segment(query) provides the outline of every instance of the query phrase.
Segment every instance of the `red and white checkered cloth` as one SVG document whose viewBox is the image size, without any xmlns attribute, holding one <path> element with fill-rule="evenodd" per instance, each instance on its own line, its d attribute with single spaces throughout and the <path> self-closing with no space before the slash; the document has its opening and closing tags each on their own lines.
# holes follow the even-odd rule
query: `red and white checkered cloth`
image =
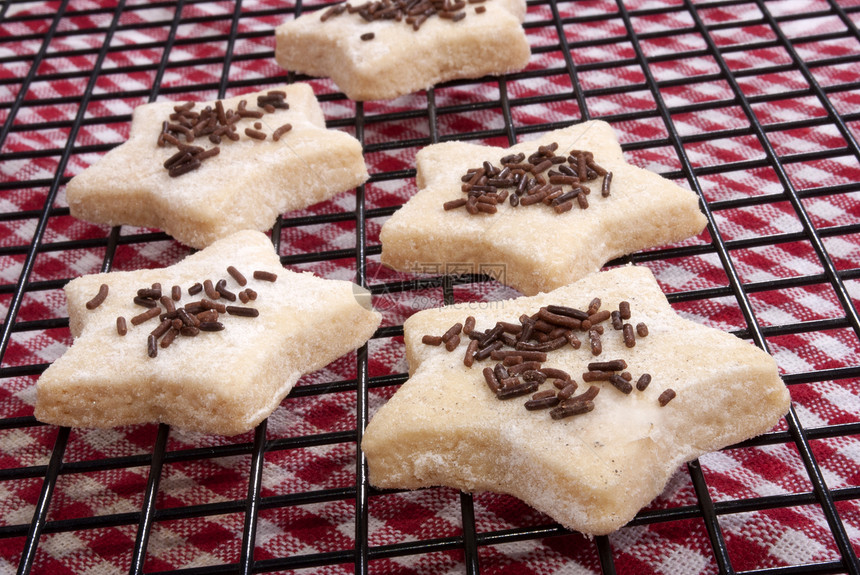
<svg viewBox="0 0 860 575">
<path fill-rule="evenodd" d="M 812 275 L 815 280 L 750 291 L 749 300 L 782 372 L 787 375 L 860 366 L 860 343 L 804 227 L 807 217 L 837 271 L 852 270 L 843 281 L 856 311 L 860 254 L 860 161 L 767 22 L 774 17 L 838 113 L 857 115 L 860 68 L 858 39 L 826 0 L 784 0 L 765 4 L 694 5 L 752 108 L 793 187 L 804 192 L 801 215 L 787 199 L 773 165 L 688 9 L 680 0 L 631 0 L 624 5 L 663 104 L 650 91 L 617 3 L 610 0 L 536 2 L 529 7 L 526 28 L 534 52 L 526 73 L 504 83 L 514 129 L 583 119 L 576 96 L 582 89 L 590 118 L 610 117 L 624 144 L 632 144 L 625 155 L 636 165 L 677 176 L 682 167 L 659 109 L 666 105 L 703 192 L 734 269 L 745 285 Z M 53 179 L 115 9 L 110 2 L 72 0 L 38 67 L 0 152 L 0 311 L 6 316 Z M 740 502 L 741 510 L 718 517 L 732 568 L 739 571 L 840 560 L 825 514 L 810 496 L 811 482 L 793 443 L 726 450 L 699 460 L 713 502 Z M 273 61 L 273 28 L 290 16 L 291 4 L 263 1 L 185 3 L 157 96 L 176 100 L 216 98 L 225 64 L 230 68 L 228 96 L 282 82 L 287 76 Z M 70 248 L 64 242 L 105 238 L 108 229 L 54 214 L 48 220 L 1 366 L 9 375 L 0 380 L 0 419 L 32 416 L 36 375 L 16 375 L 14 368 L 51 363 L 71 344 L 68 330 L 49 321 L 66 316 L 61 280 L 100 270 L 105 249 L 83 242 Z M 65 531 L 62 521 L 140 512 L 149 467 L 142 466 L 61 474 L 48 509 L 49 530 L 39 538 L 33 573 L 115 573 L 129 570 L 137 520 Z M 174 17 L 174 6 L 129 4 L 120 15 L 63 176 L 74 176 L 128 136 L 130 111 L 149 99 Z M 46 465 L 58 430 L 52 426 L 0 427 L 0 536 L 0 561 L 0 573 L 15 571 L 43 481 L 37 466 Z M 321 498 L 322 502 L 260 510 L 255 561 L 355 549 L 354 500 Z M 616 572 L 642 574 L 715 573 L 718 569 L 703 520 L 693 518 L 625 527 L 609 537 Z M 146 572 L 234 563 L 239 560 L 244 516 L 239 504 L 226 513 L 155 522 L 146 554 Z M 454 489 L 374 495 L 369 502 L 369 547 L 462 537 L 461 499 Z M 419 143 L 430 138 L 425 92 L 388 101 L 364 103 L 366 159 L 371 174 L 412 169 Z M 355 486 L 356 445 L 348 442 L 267 452 L 262 477 L 263 498 Z M 166 462 L 156 502 L 158 510 L 245 500 L 247 493 L 249 455 Z M 480 573 L 600 573 L 596 543 L 575 534 L 479 546 Z M 7 5 L 0 27 L 0 120 L 6 122 L 59 5 L 55 1 Z M 507 127 L 498 82 L 476 81 L 435 89 L 436 133 L 442 138 Z M 286 399 L 268 421 L 268 439 L 294 438 L 356 429 L 356 393 L 348 391 Z M 810 430 L 860 420 L 860 382 L 856 377 L 832 380 L 810 376 L 790 387 L 799 422 Z M 153 424 L 106 430 L 72 430 L 63 461 L 71 463 L 150 454 L 157 431 Z M 668 294 L 728 286 L 725 266 L 713 249 L 702 249 L 672 259 L 644 259 Z M 814 456 L 831 491 L 860 487 L 860 438 L 833 432 L 811 441 Z M 552 525 L 549 519 L 512 497 L 486 493 L 473 496 L 476 533 Z M 357 233 L 354 221 L 285 227 L 280 234 L 283 256 L 354 248 Z M 435 574 L 464 572 L 463 551 L 419 552 L 370 562 L 371 573 Z M 734 297 L 727 291 L 674 305 L 687 318 L 725 330 L 744 330 L 747 324 Z M 179 261 L 189 250 L 170 240 L 121 243 L 112 269 L 159 267 Z M 376 296 L 386 326 L 398 325 L 415 310 L 442 304 L 441 288 Z M 371 377 L 405 372 L 402 339 L 383 337 L 368 344 Z M 367 209 L 400 205 L 416 190 L 413 179 L 393 177 L 366 185 Z M 698 505 L 689 473 L 681 468 L 648 511 Z M 252 442 L 253 434 L 227 439 L 171 430 L 167 451 Z M 355 260 L 324 258 L 294 266 L 328 278 L 355 279 Z M 354 353 L 301 380 L 299 386 L 340 381 L 357 376 Z M 494 282 L 454 287 L 458 300 L 494 300 L 517 295 Z M 860 545 L 860 505 L 848 495 L 835 505 L 854 547 Z M 356 116 L 355 102 L 323 97 L 327 121 L 343 126 Z M 308 215 L 355 210 L 355 195 L 350 192 L 301 212 Z M 411 277 L 386 269 L 371 255 L 365 268 L 370 285 Z M 391 385 L 370 391 L 371 414 L 396 391 Z M 383 216 L 367 220 L 367 245 L 378 245 Z M 562 30 L 577 71 L 573 85 L 559 41 Z M 312 570 L 316 573 L 350 573 L 349 560 Z M 775 504 L 744 509 L 743 502 L 792 494 Z M 319 97 L 337 91 L 329 80 L 311 81 Z M 683 245 L 706 246 L 713 240 L 707 231 Z M 229 43 L 234 8 L 238 17 L 238 39 Z M 735 161 L 740 167 L 730 172 L 716 168 Z M 54 208 L 66 206 L 61 186 Z M 478 140 L 507 146 L 505 137 Z M 123 227 L 122 236 L 148 231 Z M 722 208 L 723 200 L 750 199 Z M 857 139 L 857 121 L 846 124 Z M 767 328 L 794 325 L 785 333 Z M 553 6 L 563 21 L 555 26 Z M 860 12 L 849 11 L 857 27 Z"/>
</svg>

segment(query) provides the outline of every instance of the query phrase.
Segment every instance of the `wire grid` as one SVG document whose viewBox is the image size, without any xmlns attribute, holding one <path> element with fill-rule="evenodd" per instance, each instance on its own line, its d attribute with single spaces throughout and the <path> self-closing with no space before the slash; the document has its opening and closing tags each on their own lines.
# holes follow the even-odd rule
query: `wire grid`
<svg viewBox="0 0 860 575">
<path fill-rule="evenodd" d="M 504 77 L 452 82 L 389 102 L 351 103 L 329 81 L 287 74 L 274 64 L 272 29 L 282 21 L 325 5 L 307 2 L 6 2 L 0 9 L 0 174 L 0 303 L 5 314 L 0 349 L 0 572 L 181 573 L 319 572 L 324 573 L 860 573 L 856 549 L 860 539 L 858 280 L 860 276 L 860 154 L 856 134 L 860 107 L 860 4 L 830 0 L 724 0 L 697 4 L 690 0 L 529 0 L 525 27 L 534 53 L 526 71 Z M 478 302 L 516 295 L 511 290 L 475 274 L 414 276 L 385 269 L 379 263 L 379 227 L 414 191 L 413 155 L 421 146 L 454 138 L 505 146 L 533 135 L 593 117 L 607 120 L 619 131 L 626 157 L 698 192 L 710 226 L 700 237 L 612 262 L 650 266 L 678 312 L 751 341 L 775 355 L 794 399 L 792 410 L 773 432 L 692 462 L 674 476 L 664 493 L 617 534 L 590 539 L 571 533 L 511 497 L 430 489 L 413 492 L 379 492 L 370 487 L 358 445 L 369 415 L 405 381 L 401 322 L 415 310 L 452 302 Z M 32 416 L 35 380 L 71 342 L 61 286 L 81 273 L 169 265 L 189 252 L 155 229 L 97 227 L 69 217 L 63 184 L 127 136 L 132 107 L 158 98 L 208 100 L 284 83 L 309 80 L 323 105 L 329 125 L 352 133 L 363 143 L 372 179 L 354 192 L 279 219 L 271 234 L 285 266 L 369 285 L 385 320 L 369 344 L 301 382 L 273 415 L 253 432 L 233 438 L 206 437 L 155 425 L 96 431 L 42 426 Z"/>
</svg>

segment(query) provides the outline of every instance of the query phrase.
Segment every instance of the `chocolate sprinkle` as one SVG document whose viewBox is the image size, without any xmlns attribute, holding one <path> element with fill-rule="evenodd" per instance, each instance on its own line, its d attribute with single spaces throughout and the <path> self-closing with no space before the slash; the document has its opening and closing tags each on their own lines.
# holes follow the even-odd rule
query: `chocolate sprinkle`
<svg viewBox="0 0 860 575">
<path fill-rule="evenodd" d="M 156 358 L 158 351 L 157 343 L 157 339 L 155 335 L 150 334 L 147 339 L 147 353 L 150 358 Z"/>
<path fill-rule="evenodd" d="M 578 401 L 569 403 L 565 402 L 551 410 L 550 415 L 554 420 L 560 420 L 571 416 L 584 414 L 594 410 L 594 403 L 591 401 Z"/>
<path fill-rule="evenodd" d="M 239 316 L 244 317 L 259 317 L 259 310 L 255 308 L 239 306 L 226 306 L 226 312 L 231 315 Z"/>
<path fill-rule="evenodd" d="M 485 367 L 483 370 L 483 374 L 486 381 L 491 391 L 496 395 L 500 389 L 500 385 L 494 374 L 493 368 L 489 367 Z"/>
<path fill-rule="evenodd" d="M 287 133 L 292 130 L 292 126 L 289 122 L 279 127 L 273 132 L 272 137 L 273 141 L 279 141 L 281 137 Z"/>
<path fill-rule="evenodd" d="M 258 280 L 271 282 L 275 282 L 277 279 L 277 275 L 271 272 L 259 270 L 253 272 L 253 277 Z"/>
<path fill-rule="evenodd" d="M 524 406 L 527 410 L 534 411 L 554 407 L 559 404 L 560 400 L 557 396 L 553 395 L 548 397 L 544 397 L 537 399 L 532 399 L 526 402 Z"/>
<path fill-rule="evenodd" d="M 422 336 L 422 343 L 429 345 L 438 346 L 442 344 L 442 339 L 440 336 L 428 335 L 430 334 Z"/>
<path fill-rule="evenodd" d="M 125 336 L 127 332 L 127 324 L 125 318 L 119 315 L 116 319 L 116 329 L 119 336 Z"/>
<path fill-rule="evenodd" d="M 620 391 L 625 394 L 631 393 L 633 387 L 626 379 L 621 376 L 617 374 L 612 374 L 609 379 L 609 381 L 614 387 Z"/>
<path fill-rule="evenodd" d="M 601 362 L 590 362 L 587 367 L 589 371 L 620 371 L 627 368 L 626 360 L 619 359 Z"/>
<path fill-rule="evenodd" d="M 633 327 L 630 323 L 625 323 L 622 329 L 623 337 L 626 347 L 631 348 L 635 346 L 636 342 Z"/>
<path fill-rule="evenodd" d="M 139 325 L 143 323 L 160 315 L 160 311 L 157 307 L 154 307 L 130 319 L 132 325 Z"/>
<path fill-rule="evenodd" d="M 98 293 L 90 300 L 86 304 L 86 309 L 93 310 L 100 306 L 105 300 L 108 294 L 109 288 L 107 284 L 101 284 L 99 288 Z"/>
<path fill-rule="evenodd" d="M 227 269 L 228 274 L 241 286 L 243 287 L 247 285 L 247 280 L 244 275 L 240 272 L 233 266 L 228 266 Z"/>
<path fill-rule="evenodd" d="M 670 401 L 676 397 L 676 393 L 672 388 L 668 388 L 662 392 L 658 398 L 658 402 L 661 407 L 665 407 Z"/>
</svg>

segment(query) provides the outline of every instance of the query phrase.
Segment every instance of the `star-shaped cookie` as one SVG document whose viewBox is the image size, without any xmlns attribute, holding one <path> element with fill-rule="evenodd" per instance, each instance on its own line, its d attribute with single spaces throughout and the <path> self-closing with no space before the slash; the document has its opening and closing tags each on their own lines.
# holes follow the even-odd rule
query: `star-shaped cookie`
<svg viewBox="0 0 860 575">
<path fill-rule="evenodd" d="M 278 27 L 276 31 L 276 61 L 285 69 L 315 76 L 330 77 L 347 96 L 354 100 L 388 99 L 420 90 L 444 81 L 517 71 L 525 67 L 529 60 L 530 48 L 521 24 L 525 17 L 526 5 L 525 0 L 423 0 L 412 2 L 404 0 L 373 0 L 369 2 L 346 2 L 305 14 Z"/>
<path fill-rule="evenodd" d="M 65 193 L 72 215 L 86 221 L 111 225 L 123 224 L 160 228 L 184 244 L 198 249 L 241 229 L 269 230 L 279 214 L 312 205 L 365 182 L 368 176 L 359 141 L 346 133 L 326 129 L 324 116 L 311 88 L 305 84 L 295 84 L 223 100 L 196 104 L 161 102 L 139 106 L 134 110 L 129 140 L 112 150 L 69 182 Z M 183 148 L 190 153 L 183 159 Z"/>
<path fill-rule="evenodd" d="M 528 295 L 548 291 L 569 283 L 599 269 L 608 260 L 635 251 L 680 240 L 701 233 L 707 221 L 698 207 L 697 196 L 652 172 L 627 164 L 613 130 L 606 122 L 592 121 L 547 133 L 535 141 L 518 144 L 508 150 L 457 142 L 432 145 L 418 151 L 416 181 L 419 191 L 385 223 L 381 231 L 382 263 L 400 271 L 415 271 L 457 263 L 457 269 L 488 274 Z M 499 173 L 484 176 L 484 185 L 470 183 L 490 165 Z M 529 186 L 515 184 L 525 179 Z M 507 184 L 499 175 L 507 175 Z"/>
<path fill-rule="evenodd" d="M 456 305 L 416 313 L 403 325 L 410 378 L 372 418 L 362 439 L 372 485 L 383 488 L 415 488 L 444 485 L 467 491 L 491 491 L 514 495 L 567 527 L 589 534 L 607 534 L 627 523 L 660 492 L 679 465 L 698 456 L 767 431 L 788 411 L 789 395 L 772 358 L 763 351 L 727 333 L 687 321 L 674 313 L 648 268 L 629 266 L 593 274 L 549 293 L 477 306 Z M 534 334 L 548 331 L 540 322 L 572 326 L 560 343 L 539 344 L 518 329 Z M 492 349 L 487 360 L 475 355 L 468 357 L 485 346 Z M 616 313 L 628 327 L 615 330 Z M 595 356 L 595 341 L 603 350 Z"/>
<path fill-rule="evenodd" d="M 299 274 L 283 268 L 267 236 L 257 231 L 239 231 L 167 268 L 88 275 L 73 280 L 66 285 L 71 333 L 75 338 L 71 347 L 44 372 L 37 384 L 36 418 L 44 422 L 77 427 L 106 427 L 145 422 L 163 422 L 188 430 L 231 435 L 249 431 L 275 409 L 301 375 L 320 368 L 370 339 L 382 317 L 359 304 L 362 289 L 349 282 L 321 279 L 308 272 Z"/>
</svg>

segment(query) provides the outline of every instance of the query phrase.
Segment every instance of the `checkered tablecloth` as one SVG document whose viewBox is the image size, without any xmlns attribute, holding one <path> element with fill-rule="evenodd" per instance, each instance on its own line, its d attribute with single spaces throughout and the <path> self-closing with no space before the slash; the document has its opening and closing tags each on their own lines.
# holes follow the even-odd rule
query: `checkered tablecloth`
<svg viewBox="0 0 860 575">
<path fill-rule="evenodd" d="M 281 558 L 313 558 L 301 573 L 351 573 L 359 548 L 371 573 L 434 574 L 467 572 L 476 561 L 482 574 L 717 573 L 721 565 L 736 572 L 809 565 L 809 572 L 853 572 L 844 548 L 860 546 L 860 349 L 856 303 L 860 297 L 860 37 L 860 5 L 850 0 L 697 1 L 665 0 L 531 0 L 525 26 L 533 54 L 526 71 L 505 78 L 455 82 L 386 102 L 356 103 L 343 98 L 329 80 L 290 76 L 273 62 L 274 26 L 295 16 L 295 3 L 274 1 L 154 3 L 71 0 L 4 4 L 0 9 L 0 307 L 4 321 L 0 369 L 0 573 L 14 573 L 33 544 L 31 573 L 106 573 L 129 572 L 158 426 L 144 425 L 104 430 L 71 430 L 38 538 L 29 537 L 59 430 L 32 420 L 37 375 L 71 344 L 62 285 L 72 277 L 99 271 L 161 267 L 179 260 L 190 251 L 156 230 L 122 227 L 107 263 L 109 229 L 69 217 L 63 184 L 127 138 L 133 107 L 155 99 L 212 100 L 299 79 L 313 85 L 330 125 L 361 137 L 371 179 L 360 193 L 367 218 L 356 226 L 357 191 L 284 217 L 278 248 L 289 268 L 350 281 L 364 273 L 384 318 L 382 331 L 368 344 L 369 414 L 393 395 L 406 369 L 398 326 L 418 309 L 442 305 L 443 289 L 437 285 L 402 288 L 414 276 L 385 269 L 379 262 L 379 230 L 390 212 L 414 194 L 414 155 L 431 141 L 457 138 L 502 146 L 581 119 L 607 119 L 618 132 L 628 160 L 701 192 L 711 221 L 708 231 L 680 244 L 631 256 L 631 262 L 651 267 L 679 314 L 766 345 L 790 385 L 796 426 L 781 421 L 771 439 L 709 454 L 675 474 L 665 490 L 631 525 L 596 541 L 557 528 L 550 519 L 511 497 L 484 492 L 467 499 L 451 488 L 369 494 L 365 541 L 356 540 L 357 356 L 353 353 L 306 377 L 269 419 L 252 564 L 257 571 L 279 570 Z M 228 439 L 170 429 L 142 571 L 239 572 L 253 433 Z M 490 280 L 453 286 L 456 301 L 484 301 L 516 296 L 516 292 Z M 702 509 L 716 509 L 719 534 L 709 533 Z M 367 250 L 366 263 L 354 254 L 362 232 Z M 478 538 L 476 558 L 463 548 L 470 536 Z"/>
</svg>

